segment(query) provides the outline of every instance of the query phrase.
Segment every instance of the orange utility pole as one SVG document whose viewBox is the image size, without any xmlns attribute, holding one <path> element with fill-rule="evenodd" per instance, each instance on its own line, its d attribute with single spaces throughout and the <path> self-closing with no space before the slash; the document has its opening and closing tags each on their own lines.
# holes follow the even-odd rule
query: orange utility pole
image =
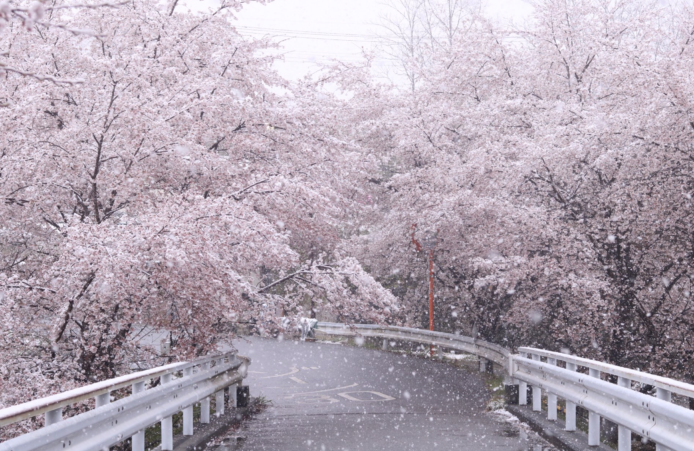
<svg viewBox="0 0 694 451">
<path fill-rule="evenodd" d="M 434 300 L 433 271 L 433 249 L 430 249 L 428 253 L 429 265 L 429 327 L 430 331 L 434 331 Z"/>
<path fill-rule="evenodd" d="M 413 224 L 411 228 L 411 236 L 412 242 L 415 246 L 416 251 L 420 252 L 426 248 L 428 251 L 429 277 L 429 330 L 434 331 L 434 308 L 433 261 L 433 254 L 436 243 L 436 235 L 430 239 L 425 240 L 425 247 L 415 238 L 415 235 L 417 224 Z M 433 356 L 433 344 L 430 348 L 430 356 Z"/>
</svg>

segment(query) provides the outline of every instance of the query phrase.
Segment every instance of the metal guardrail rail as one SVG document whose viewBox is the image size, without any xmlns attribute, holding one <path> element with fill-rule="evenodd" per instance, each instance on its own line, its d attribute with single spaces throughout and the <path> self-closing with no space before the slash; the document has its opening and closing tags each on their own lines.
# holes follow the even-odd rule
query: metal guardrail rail
<svg viewBox="0 0 694 451">
<path fill-rule="evenodd" d="M 678 394 L 690 398 L 694 397 L 694 385 L 663 377 L 631 369 L 625 368 L 610 364 L 561 353 L 526 347 L 522 347 L 518 349 L 521 355 L 525 354 L 536 355 L 548 359 L 554 359 L 575 365 L 599 371 L 602 373 L 624 378 L 643 385 L 651 385 L 656 388 Z"/>
<path fill-rule="evenodd" d="M 183 411 L 183 435 L 193 435 L 193 404 L 201 403 L 201 423 L 210 423 L 210 397 L 214 394 L 216 402 L 216 415 L 224 415 L 224 390 L 229 386 L 229 394 L 233 407 L 237 405 L 236 387 L 246 376 L 250 359 L 230 353 L 220 355 L 210 356 L 190 362 L 176 363 L 112 379 L 0 410 L 0 427 L 43 414 L 45 414 L 45 427 L 0 443 L 0 451 L 56 450 L 61 449 L 73 451 L 93 451 L 106 449 L 132 436 L 132 451 L 144 451 L 145 444 L 144 429 L 161 421 L 162 450 L 173 450 L 173 425 L 171 415 Z M 94 409 L 63 420 L 63 407 L 92 398 L 96 399 Z M 132 386 L 132 395 L 110 403 L 110 392 Z M 145 391 L 145 382 L 159 377 L 161 384 Z M 177 373 L 182 373 L 182 377 L 174 378 Z"/>
<path fill-rule="evenodd" d="M 602 417 L 618 425 L 618 451 L 631 451 L 632 432 L 655 442 L 657 451 L 694 451 L 694 411 L 671 402 L 673 393 L 690 399 L 694 398 L 694 385 L 609 364 L 561 353 L 532 348 L 520 348 L 518 354 L 494 344 L 464 336 L 409 328 L 368 325 L 351 325 L 318 322 L 317 331 L 328 335 L 351 337 L 361 336 L 413 342 L 462 351 L 480 357 L 480 370 L 485 368 L 484 360 L 489 360 L 499 365 L 519 388 L 519 404 L 527 405 L 527 385 L 532 386 L 532 407 L 534 411 L 542 411 L 542 391 L 547 395 L 549 421 L 557 421 L 557 398 L 564 399 L 566 404 L 565 430 L 576 431 L 576 407 L 580 406 L 589 412 L 588 444 L 596 447 L 600 442 L 600 421 Z M 656 397 L 634 390 L 632 383 L 653 386 L 656 390 Z M 604 379 L 616 380 L 616 384 Z"/>
<path fill-rule="evenodd" d="M 510 363 L 511 352 L 503 347 L 480 340 L 476 340 L 470 337 L 439 332 L 392 326 L 364 325 L 348 325 L 337 323 L 318 322 L 317 327 L 318 331 L 326 334 L 333 335 L 351 337 L 357 336 L 370 337 L 413 342 L 452 349 L 476 355 L 496 363 L 509 371 L 511 370 Z"/>
</svg>

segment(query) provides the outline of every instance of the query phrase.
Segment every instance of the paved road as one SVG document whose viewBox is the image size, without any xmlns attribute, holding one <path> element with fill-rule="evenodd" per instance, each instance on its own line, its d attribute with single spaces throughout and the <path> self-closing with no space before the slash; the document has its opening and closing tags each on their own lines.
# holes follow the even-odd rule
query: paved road
<svg viewBox="0 0 694 451">
<path fill-rule="evenodd" d="M 485 413 L 488 396 L 484 383 L 478 375 L 467 373 L 450 365 L 409 356 L 321 342 L 313 343 L 255 339 L 237 343 L 240 353 L 253 359 L 247 380 L 252 396 L 263 396 L 272 402 L 271 406 L 257 417 L 245 424 L 239 435 L 246 438 L 239 445 L 219 448 L 249 451 L 340 450 L 465 450 L 543 450 L 552 449 L 536 436 L 501 415 Z"/>
</svg>

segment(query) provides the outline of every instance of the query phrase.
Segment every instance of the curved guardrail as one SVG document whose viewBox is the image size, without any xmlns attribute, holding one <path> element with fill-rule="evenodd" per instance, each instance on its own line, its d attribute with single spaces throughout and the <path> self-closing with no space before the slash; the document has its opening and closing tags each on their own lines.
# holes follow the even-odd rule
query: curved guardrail
<svg viewBox="0 0 694 451">
<path fill-rule="evenodd" d="M 236 385 L 245 378 L 250 359 L 230 353 L 220 355 L 206 357 L 190 362 L 176 363 L 124 376 L 0 410 L 0 425 L 6 425 L 43 414 L 45 415 L 45 427 L 0 443 L 0 451 L 58 450 L 87 451 L 106 449 L 132 436 L 132 451 L 145 451 L 144 429 L 161 421 L 162 433 L 162 450 L 173 450 L 173 427 L 171 415 L 183 411 L 183 435 L 193 435 L 193 405 L 201 402 L 201 423 L 210 423 L 210 397 L 215 394 L 217 415 L 224 414 L 224 390 L 228 387 L 233 406 L 237 403 Z M 96 399 L 94 409 L 63 420 L 62 415 L 63 407 L 92 398 Z M 132 395 L 110 403 L 110 392 L 128 386 L 132 386 Z M 161 384 L 145 391 L 145 381 L 160 378 Z M 182 373 L 182 377 L 174 378 L 177 373 Z"/>
<path fill-rule="evenodd" d="M 546 392 L 548 404 L 548 420 L 557 421 L 557 398 L 565 399 L 566 405 L 565 430 L 576 431 L 576 407 L 580 406 L 589 412 L 588 444 L 596 447 L 600 442 L 600 417 L 604 418 L 618 425 L 618 451 L 631 451 L 632 432 L 656 443 L 657 451 L 694 451 L 694 411 L 671 402 L 673 393 L 691 400 L 694 396 L 694 385 L 618 366 L 561 353 L 532 348 L 520 348 L 518 354 L 513 354 L 510 350 L 494 344 L 464 336 L 409 328 L 371 325 L 352 325 L 318 322 L 317 331 L 328 335 L 351 337 L 361 336 L 413 342 L 462 351 L 492 361 L 502 367 L 507 375 L 519 386 L 519 404 L 527 405 L 527 386 L 532 386 L 532 407 L 534 411 L 542 411 L 542 391 Z M 656 397 L 634 390 L 633 383 L 653 386 L 656 390 Z"/>
<path fill-rule="evenodd" d="M 476 355 L 480 357 L 491 361 L 505 368 L 507 372 L 511 370 L 511 352 L 507 349 L 497 345 L 465 336 L 446 333 L 394 326 L 362 325 L 348 325 L 337 323 L 319 322 L 316 327 L 318 331 L 330 335 L 350 337 L 361 336 L 413 342 L 447 348 Z"/>
</svg>

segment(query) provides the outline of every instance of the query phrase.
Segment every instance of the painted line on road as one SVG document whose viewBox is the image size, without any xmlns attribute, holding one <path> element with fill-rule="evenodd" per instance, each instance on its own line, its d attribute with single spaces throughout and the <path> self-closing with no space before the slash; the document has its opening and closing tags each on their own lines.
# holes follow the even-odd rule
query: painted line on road
<svg viewBox="0 0 694 451">
<path fill-rule="evenodd" d="M 284 398 L 287 399 L 291 399 L 295 397 L 295 396 L 310 395 L 319 393 L 323 393 L 350 388 L 352 388 L 358 386 L 358 384 L 354 384 L 342 387 L 338 387 L 336 388 L 317 391 L 309 392 L 305 392 L 293 394 L 286 397 Z"/>
<path fill-rule="evenodd" d="M 289 379 L 300 384 L 306 384 L 306 382 L 297 378 L 292 376 L 293 377 L 289 377 Z"/>
<path fill-rule="evenodd" d="M 330 396 L 323 394 L 319 394 L 317 395 L 310 395 L 298 398 L 297 401 L 298 404 L 318 404 L 335 403 L 339 403 L 339 400 Z"/>
<path fill-rule="evenodd" d="M 348 392 L 338 393 L 337 395 L 351 401 L 364 402 L 374 402 L 391 401 L 396 399 L 392 397 L 379 392 L 371 391 L 355 391 L 353 392 Z M 361 399 L 350 395 L 359 393 L 369 393 L 377 396 L 382 399 Z"/>
<path fill-rule="evenodd" d="M 261 379 L 265 379 L 282 377 L 287 376 L 294 374 L 295 374 L 300 371 L 298 368 L 294 367 L 295 368 L 292 368 L 290 372 L 282 374 L 270 376 L 268 376 L 260 378 Z"/>
</svg>

